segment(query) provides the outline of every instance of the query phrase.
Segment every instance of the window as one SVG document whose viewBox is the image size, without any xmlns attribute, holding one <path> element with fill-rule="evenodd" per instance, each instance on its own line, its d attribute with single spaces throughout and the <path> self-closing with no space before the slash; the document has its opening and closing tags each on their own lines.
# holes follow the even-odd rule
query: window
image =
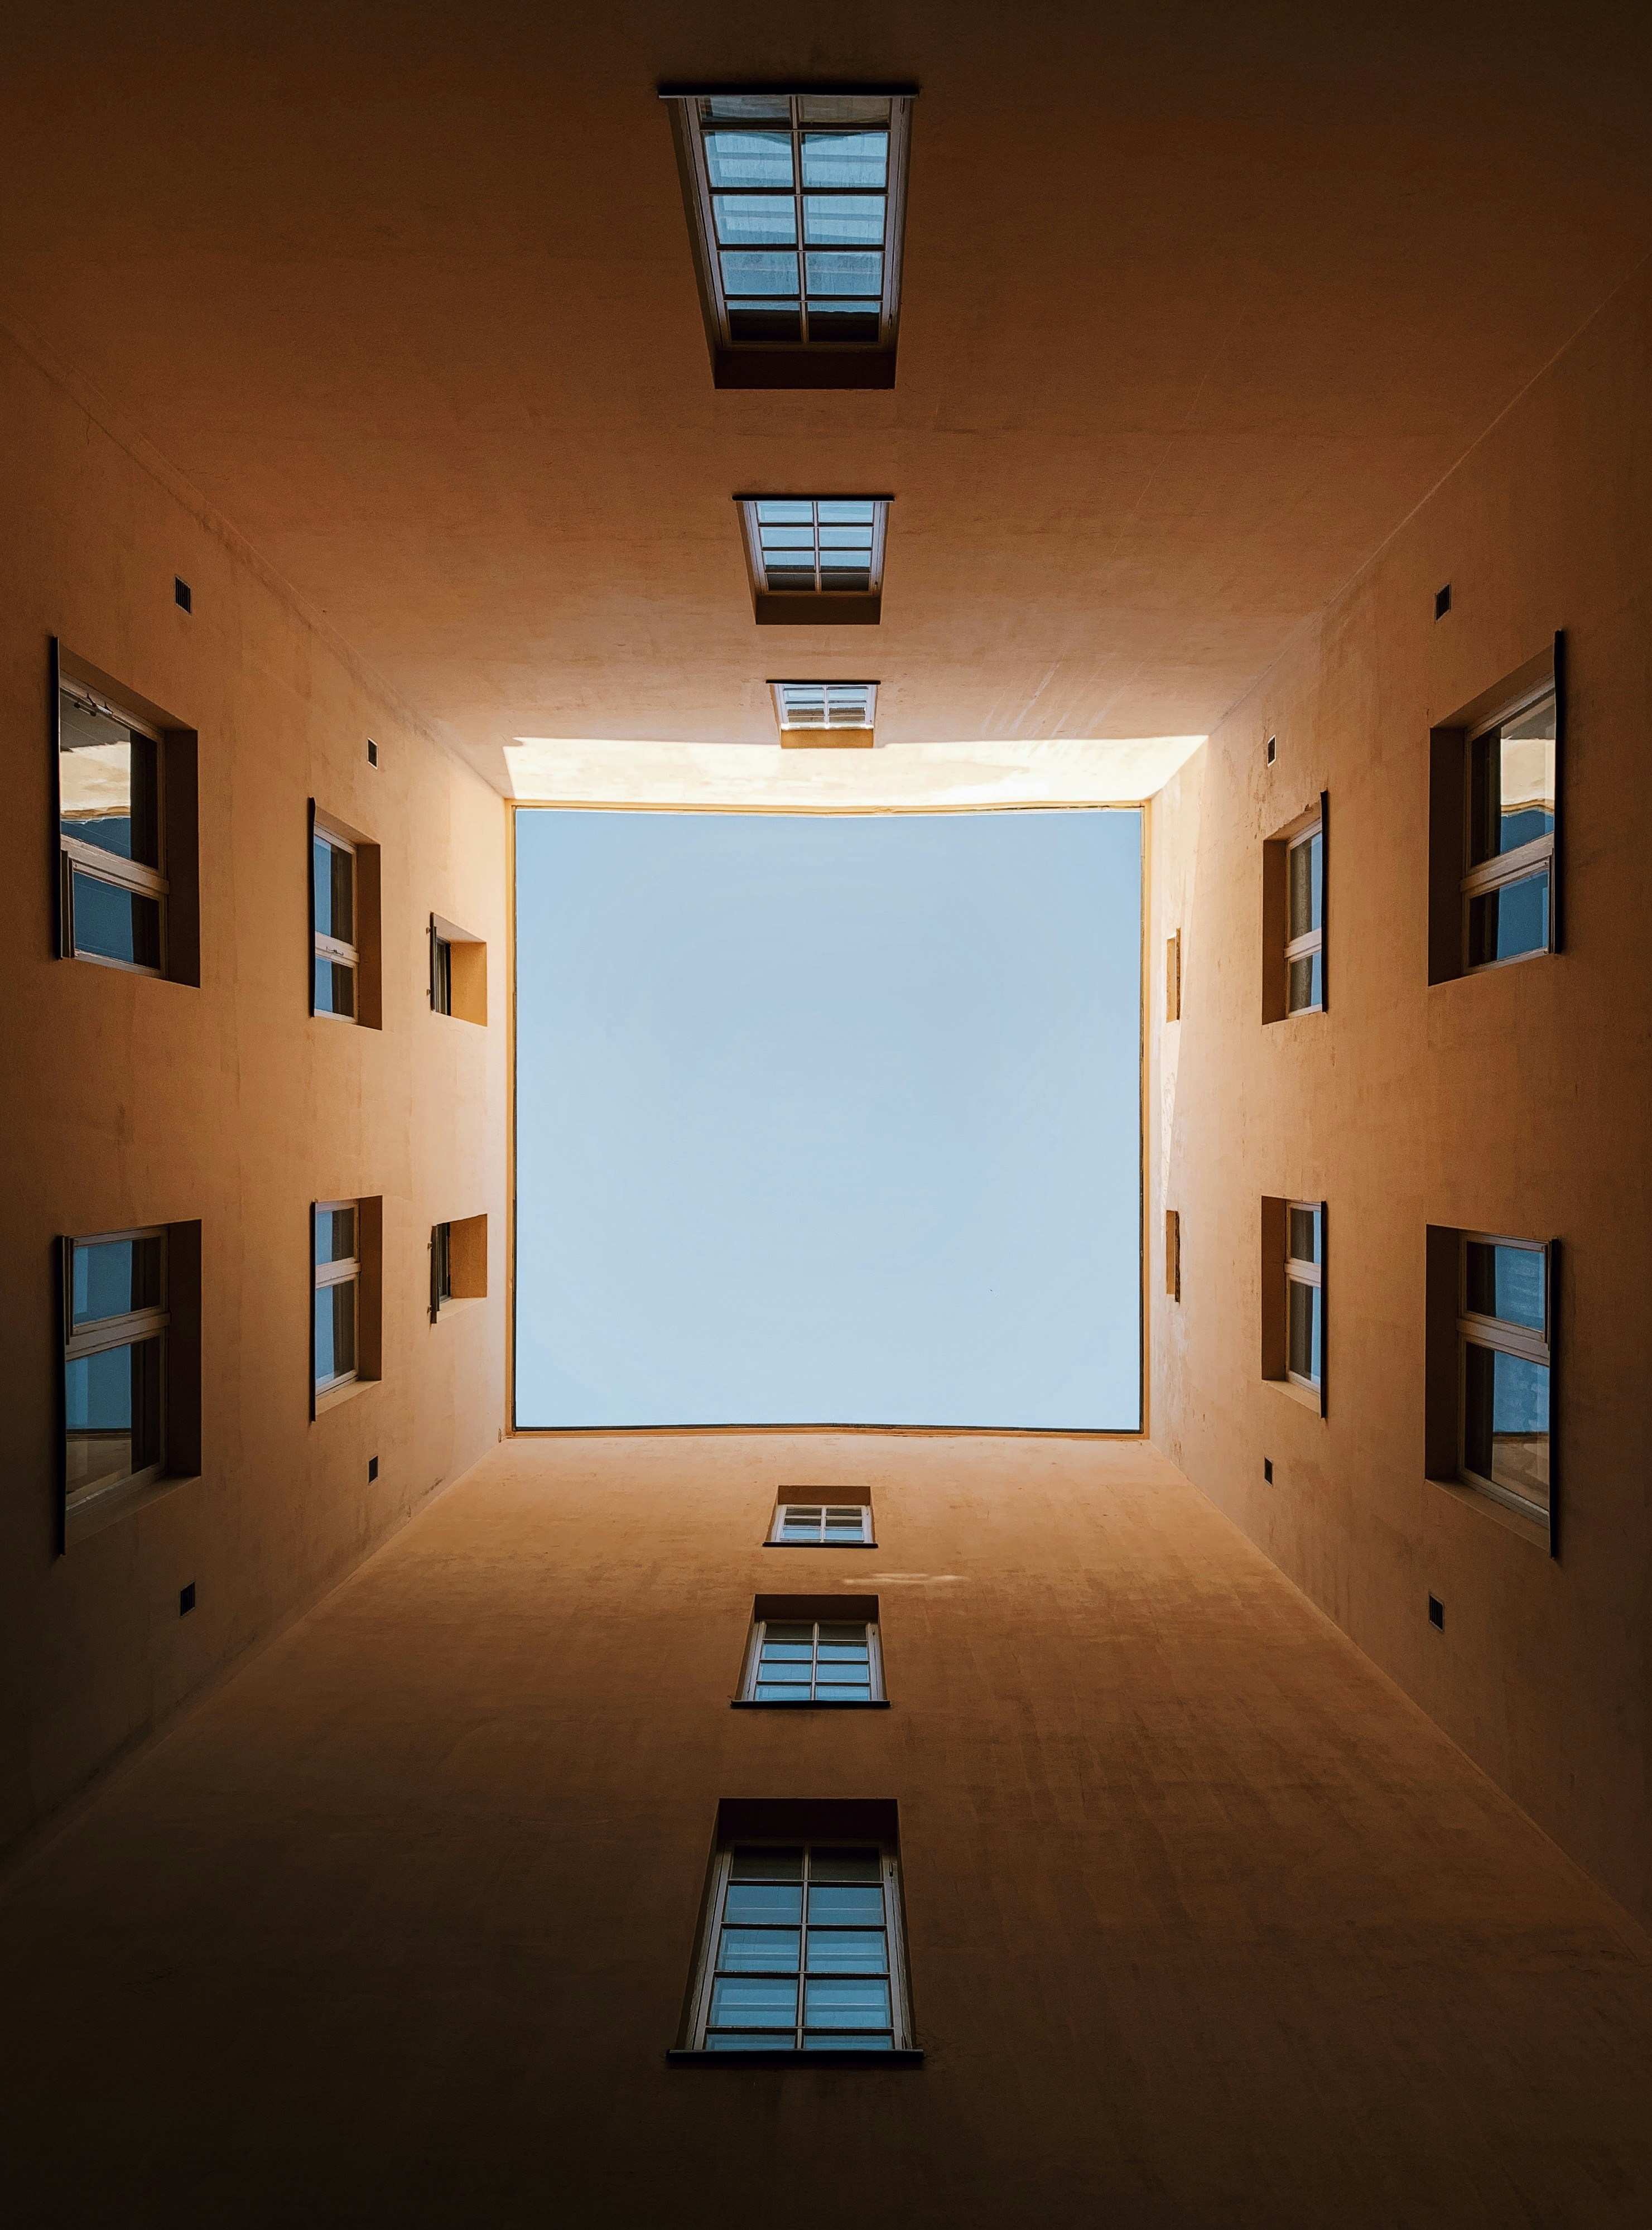
<svg viewBox="0 0 1652 2230">
<path fill-rule="evenodd" d="M 355 938 L 355 850 L 346 840 L 317 825 L 312 835 L 312 861 L 313 916 L 313 1014 L 352 1021 L 357 1018 L 358 954 Z"/>
<path fill-rule="evenodd" d="M 1466 756 L 1467 834 L 1462 892 L 1464 965 L 1469 970 L 1551 950 L 1551 879 L 1556 824 L 1556 699 L 1553 689 L 1469 734 Z"/>
<path fill-rule="evenodd" d="M 1178 1211 L 1166 1209 L 1165 1216 L 1165 1289 L 1167 1296 L 1179 1302 L 1181 1296 L 1181 1275 L 1180 1219 Z"/>
<path fill-rule="evenodd" d="M 1324 906 L 1324 837 L 1322 822 L 1318 820 L 1288 841 L 1287 852 L 1287 920 L 1286 954 L 1287 1014 L 1315 1010 L 1322 1007 Z"/>
<path fill-rule="evenodd" d="M 1557 633 L 1551 648 L 1482 695 L 1430 734 L 1429 981 L 1435 984 L 1561 949 L 1560 876 L 1564 823 L 1562 802 L 1565 711 L 1565 636 Z"/>
<path fill-rule="evenodd" d="M 1547 1525 L 1550 1511 L 1550 1250 L 1531 1242 L 1463 1233 L 1459 1241 L 1458 1365 L 1458 1475 L 1519 1513 Z"/>
<path fill-rule="evenodd" d="M 756 617 L 759 624 L 875 624 L 880 620 L 888 499 L 881 497 L 797 497 L 739 498 L 739 506 Z"/>
<path fill-rule="evenodd" d="M 429 996 L 432 1011 L 481 1025 L 487 1023 L 487 947 L 485 942 L 434 912 L 429 916 Z"/>
<path fill-rule="evenodd" d="M 486 1215 L 439 1223 L 432 1227 L 430 1254 L 430 1318 L 435 1323 L 445 1305 L 487 1297 L 487 1218 Z"/>
<path fill-rule="evenodd" d="M 332 1391 L 355 1380 L 358 1374 L 360 1270 L 358 1203 L 352 1202 L 318 1202 L 313 1212 L 313 1380 L 316 1395 Z"/>
<path fill-rule="evenodd" d="M 715 381 L 719 386 L 893 386 L 898 326 L 910 92 L 889 89 L 823 93 L 666 87 L 676 134 Z"/>
<path fill-rule="evenodd" d="M 747 1704 L 826 1708 L 882 1704 L 885 1700 L 876 1597 L 827 1598 L 758 1596 L 754 1604 L 752 1622 L 743 1666 L 739 1701 Z"/>
<path fill-rule="evenodd" d="M 165 869 L 164 794 L 165 756 L 164 732 L 68 676 L 60 676 L 58 699 L 58 762 L 61 948 L 67 955 L 156 976 L 167 973 L 169 883 Z"/>
<path fill-rule="evenodd" d="M 689 2033 L 690 2049 L 712 2053 L 775 2052 L 887 2053 L 912 2048 L 900 1923 L 898 1860 L 890 1845 L 820 1839 L 796 1841 L 739 1840 L 718 1849 L 708 1920 Z"/>
<path fill-rule="evenodd" d="M 1263 844 L 1262 967 L 1262 1020 L 1270 1023 L 1294 1015 L 1322 1012 L 1328 1004 L 1326 970 L 1326 883 L 1329 795 L 1322 792 L 1317 801 Z"/>
<path fill-rule="evenodd" d="M 783 746 L 855 745 L 874 746 L 876 682 L 772 682 Z"/>
<path fill-rule="evenodd" d="M 770 1545 L 849 1547 L 874 1547 L 870 1505 L 862 1503 L 812 1503 L 782 1501 L 778 1505 L 770 1535 Z"/>
<path fill-rule="evenodd" d="M 64 1508 L 70 1519 L 117 1490 L 139 1486 L 160 1476 L 165 1466 L 168 1312 L 167 1233 L 162 1228 L 68 1241 L 65 1290 Z"/>
<path fill-rule="evenodd" d="M 1287 1303 L 1286 1376 L 1300 1386 L 1318 1392 L 1322 1378 L 1323 1317 L 1321 1209 L 1314 1204 L 1294 1202 L 1287 1204 L 1286 1272 Z"/>
<path fill-rule="evenodd" d="M 1180 931 L 1166 940 L 1166 983 L 1165 1019 L 1169 1022 L 1179 1021 L 1181 1015 L 1182 958 Z"/>
</svg>

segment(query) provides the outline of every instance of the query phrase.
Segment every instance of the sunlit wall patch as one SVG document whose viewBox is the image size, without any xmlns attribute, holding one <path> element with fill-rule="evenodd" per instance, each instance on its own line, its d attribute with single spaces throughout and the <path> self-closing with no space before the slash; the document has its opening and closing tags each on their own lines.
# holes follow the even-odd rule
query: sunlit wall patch
<svg viewBox="0 0 1652 2230">
<path fill-rule="evenodd" d="M 737 498 L 756 618 L 759 624 L 875 624 L 880 621 L 889 498 L 877 495 L 750 494 Z"/>
<path fill-rule="evenodd" d="M 672 114 L 715 383 L 721 387 L 888 387 L 894 382 L 910 113 L 915 87 L 779 88 L 669 86 L 660 88 Z"/>
</svg>

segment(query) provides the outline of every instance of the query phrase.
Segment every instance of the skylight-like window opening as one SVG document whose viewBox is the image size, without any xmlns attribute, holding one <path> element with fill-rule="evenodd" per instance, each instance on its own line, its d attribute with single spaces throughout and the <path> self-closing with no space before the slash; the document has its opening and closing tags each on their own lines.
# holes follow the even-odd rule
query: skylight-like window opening
<svg viewBox="0 0 1652 2230">
<path fill-rule="evenodd" d="M 877 683 L 864 681 L 777 681 L 771 685 L 775 693 L 777 714 L 784 737 L 788 732 L 850 731 L 871 732 L 874 725 Z"/>
<path fill-rule="evenodd" d="M 879 620 L 889 499 L 877 496 L 750 496 L 739 499 L 758 622 L 797 624 L 828 622 L 874 624 Z"/>
<path fill-rule="evenodd" d="M 909 95 L 887 93 L 723 92 L 669 93 L 678 126 L 714 352 L 769 351 L 884 354 L 881 367 L 838 365 L 852 383 L 891 384 L 898 313 Z M 761 372 L 728 377 L 720 360 L 719 383 L 771 383 Z"/>
</svg>

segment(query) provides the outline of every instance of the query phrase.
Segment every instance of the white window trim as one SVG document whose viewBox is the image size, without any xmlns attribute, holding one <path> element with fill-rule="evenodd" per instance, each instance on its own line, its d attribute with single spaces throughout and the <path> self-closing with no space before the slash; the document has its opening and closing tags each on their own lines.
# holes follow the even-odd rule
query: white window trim
<svg viewBox="0 0 1652 2230">
<path fill-rule="evenodd" d="M 152 966 L 81 950 L 74 938 L 73 873 L 65 875 L 63 899 L 68 913 L 70 953 L 75 959 L 144 976 L 164 978 L 167 973 L 170 880 L 165 870 L 167 860 L 165 734 L 156 725 L 61 672 L 58 680 L 59 694 L 70 696 L 98 715 L 116 720 L 155 744 L 157 847 L 162 866 L 156 869 L 61 834 L 60 809 L 59 848 L 63 859 L 74 868 L 111 886 L 158 902 L 159 964 Z"/>
<path fill-rule="evenodd" d="M 1552 951 L 1555 925 L 1552 866 L 1558 822 L 1558 800 L 1555 815 L 1556 829 L 1489 860 L 1471 865 L 1468 857 L 1473 848 L 1473 770 L 1475 745 L 1486 735 L 1506 725 L 1539 702 L 1558 693 L 1552 674 L 1503 706 L 1494 716 L 1480 721 L 1465 735 L 1463 749 L 1464 856 L 1460 882 L 1460 922 L 1463 973 L 1482 973 L 1529 961 Z M 1475 899 L 1533 876 L 1541 869 L 1548 875 L 1548 944 L 1544 947 L 1478 963 L 1470 962 L 1470 906 Z"/>
<path fill-rule="evenodd" d="M 1546 1527 L 1552 1520 L 1550 1509 L 1470 1469 L 1467 1458 L 1467 1349 L 1471 1345 L 1508 1354 L 1551 1369 L 1549 1249 L 1543 1242 L 1479 1232 L 1458 1234 L 1457 1383 L 1457 1470 L 1459 1480 L 1524 1518 Z M 1537 1254 L 1542 1259 L 1545 1325 L 1544 1333 L 1468 1309 L 1467 1299 L 1468 1248 L 1471 1243 L 1501 1247 Z M 1551 1450 L 1552 1453 L 1552 1418 L 1551 1415 Z"/>
<path fill-rule="evenodd" d="M 316 1202 L 312 1220 L 310 1246 L 315 1292 L 348 1281 L 354 1285 L 352 1352 L 356 1361 L 349 1371 L 324 1379 L 317 1376 L 313 1386 L 318 1398 L 356 1381 L 360 1375 L 360 1262 L 361 1205 L 359 1200 Z M 343 1260 L 319 1263 L 314 1260 L 315 1222 L 323 1215 L 345 1209 L 352 1212 L 356 1254 Z"/>
<path fill-rule="evenodd" d="M 875 1547 L 871 1504 L 834 1501 L 824 1498 L 817 1501 L 796 1501 L 783 1499 L 777 1502 L 766 1544 L 793 1548 L 840 1549 L 855 1547 Z M 825 1537 L 825 1516 L 829 1511 L 845 1511 L 858 1510 L 861 1523 L 861 1540 L 858 1543 L 830 1542 Z M 789 1512 L 815 1509 L 821 1513 L 821 1531 L 814 1540 L 786 1538 L 784 1530 Z"/>
<path fill-rule="evenodd" d="M 799 258 L 799 341 L 739 340 L 732 336 L 729 306 L 724 287 L 713 197 L 699 102 L 718 95 L 711 87 L 664 96 L 677 103 L 692 175 L 696 224 L 694 245 L 711 309 L 720 349 L 741 352 L 832 354 L 894 350 L 898 336 L 904 220 L 912 94 L 887 94 L 880 88 L 868 88 L 867 98 L 889 99 L 881 294 L 877 341 L 849 342 L 808 338 L 808 295 L 803 202 L 806 190 L 803 183 L 800 134 L 803 127 L 796 104 L 810 94 L 807 87 L 792 91 L 790 126 L 793 144 L 793 198 L 797 212 L 797 253 Z M 750 121 L 752 130 L 780 128 L 779 119 Z M 737 87 L 724 89 L 732 94 L 745 90 Z"/>
<path fill-rule="evenodd" d="M 1323 977 L 1321 974 L 1321 996 L 1300 1006 L 1291 1005 L 1291 964 L 1324 951 L 1324 897 L 1322 875 L 1320 899 L 1320 927 L 1291 939 L 1288 935 L 1285 948 L 1286 972 L 1286 1009 L 1287 1016 L 1323 1012 Z M 1301 847 L 1311 843 L 1313 838 L 1323 835 L 1323 817 L 1316 814 L 1311 822 L 1287 841 L 1286 860 L 1286 899 L 1287 932 L 1290 904 L 1292 854 Z"/>
<path fill-rule="evenodd" d="M 820 1627 L 823 1622 L 864 1627 L 868 1643 L 871 1705 L 887 1703 L 878 1621 L 848 1618 L 829 1621 L 794 1619 L 754 1620 L 749 1634 L 741 1679 L 739 1701 L 756 1705 L 762 1648 L 769 1623 L 813 1625 L 813 1653 L 810 1662 L 810 1694 L 807 1706 L 797 1701 L 762 1700 L 761 1708 L 791 1710 L 803 1708 L 837 1709 L 863 1709 L 870 1707 L 858 1699 L 836 1699 L 819 1692 L 818 1663 Z"/>
<path fill-rule="evenodd" d="M 313 959 L 322 959 L 349 967 L 352 975 L 352 1013 L 344 1015 L 332 1009 L 315 1009 L 314 1019 L 358 1026 L 360 1017 L 360 968 L 358 945 L 328 937 L 318 931 L 313 933 Z M 314 826 L 314 841 L 349 855 L 352 860 L 351 889 L 352 922 L 358 912 L 360 899 L 357 846 L 317 817 Z M 313 877 L 314 865 L 313 854 L 309 871 Z"/>
<path fill-rule="evenodd" d="M 113 1498 L 151 1484 L 165 1474 L 168 1420 L 166 1402 L 168 1331 L 170 1324 L 167 1228 L 146 1227 L 72 1238 L 69 1288 L 63 1299 L 66 1316 L 63 1365 L 98 1353 L 156 1337 L 160 1340 L 160 1375 L 159 1453 L 155 1462 L 69 1498 L 66 1513 L 71 1519 Z M 151 1238 L 161 1241 L 161 1299 L 156 1305 L 118 1317 L 94 1319 L 76 1331 L 73 1322 L 73 1249 Z"/>
<path fill-rule="evenodd" d="M 842 495 L 828 493 L 798 493 L 775 492 L 758 496 L 743 496 L 736 499 L 740 512 L 749 565 L 758 595 L 766 598 L 833 603 L 855 597 L 881 597 L 890 497 L 855 492 Z M 819 559 L 819 520 L 815 520 L 816 580 L 813 588 L 770 585 L 758 515 L 759 502 L 819 503 L 842 501 L 869 503 L 873 507 L 872 537 L 867 588 L 849 590 L 826 588 Z M 777 713 L 782 712 L 777 695 Z"/>
<path fill-rule="evenodd" d="M 1284 1349 L 1287 1380 L 1318 1397 L 1321 1381 L 1295 1371 L 1290 1364 L 1290 1286 L 1294 1282 L 1322 1292 L 1322 1263 L 1306 1261 L 1290 1254 L 1290 1218 L 1293 1212 L 1309 1212 L 1319 1227 L 1320 1202 L 1294 1200 L 1286 1202 L 1286 1314 Z M 1323 1235 L 1319 1239 L 1320 1251 L 1323 1253 Z"/>
<path fill-rule="evenodd" d="M 842 1837 L 740 1837 L 719 1847 L 713 1884 L 696 1973 L 694 2017 L 690 2029 L 689 2049 L 705 2052 L 717 1960 L 734 1848 L 803 1848 L 806 1855 L 818 1850 L 876 1848 L 879 1852 L 889 1969 L 893 2048 L 897 2052 L 914 2049 L 907 1978 L 907 1959 L 902 1922 L 899 1860 L 892 1847 L 878 1840 Z M 797 2023 L 793 2031 L 793 2052 L 799 2059 L 815 2058 L 803 2045 L 802 1970 L 806 1968 L 808 1869 L 805 1859 Z M 820 2059 L 842 2058 L 836 2052 L 819 2053 Z M 731 2053 L 731 2062 L 738 2066 L 739 2055 Z"/>
</svg>

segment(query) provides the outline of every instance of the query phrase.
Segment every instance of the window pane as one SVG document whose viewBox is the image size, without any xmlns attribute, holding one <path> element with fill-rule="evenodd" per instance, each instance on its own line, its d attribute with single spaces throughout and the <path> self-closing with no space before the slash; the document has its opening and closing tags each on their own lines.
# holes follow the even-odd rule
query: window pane
<svg viewBox="0 0 1652 2230">
<path fill-rule="evenodd" d="M 809 1894 L 809 1919 L 811 1924 L 861 1927 L 883 1925 L 884 1913 L 881 1884 L 826 1884 L 811 1881 Z"/>
<path fill-rule="evenodd" d="M 349 944 L 354 942 L 352 892 L 353 857 L 350 852 L 332 846 L 318 835 L 313 841 L 313 866 L 316 935 Z"/>
<path fill-rule="evenodd" d="M 1289 849 L 1289 938 L 1294 940 L 1323 926 L 1323 835 L 1317 833 Z"/>
<path fill-rule="evenodd" d="M 890 114 L 889 97 L 863 94 L 814 94 L 800 96 L 798 105 L 799 119 L 805 124 L 848 123 L 887 124 Z"/>
<path fill-rule="evenodd" d="M 799 1959 L 800 1933 L 797 1930 L 738 1928 L 725 1926 L 719 1948 L 718 1970 L 726 1973 L 759 1972 L 797 1972 Z"/>
<path fill-rule="evenodd" d="M 773 119 L 789 124 L 791 109 L 788 95 L 723 94 L 702 98 L 699 105 L 701 118 L 707 122 L 720 119 L 745 120 Z"/>
<path fill-rule="evenodd" d="M 812 1884 L 833 1883 L 877 1884 L 881 1880 L 881 1860 L 876 1849 L 816 1848 L 810 1856 L 810 1879 Z"/>
<path fill-rule="evenodd" d="M 815 1980 L 811 1977 L 804 1984 L 804 2017 L 806 2027 L 831 2029 L 887 2027 L 891 2023 L 888 1982 L 878 1978 Z"/>
<path fill-rule="evenodd" d="M 881 1975 L 887 1973 L 887 1940 L 882 1929 L 869 1930 L 810 1930 L 808 1939 L 808 1965 L 810 1974 L 855 1974 Z"/>
<path fill-rule="evenodd" d="M 1549 1367 L 1469 1342 L 1464 1347 L 1465 1460 L 1468 1470 L 1521 1497 L 1535 1509 L 1546 1514 L 1549 1504 Z"/>
<path fill-rule="evenodd" d="M 835 550 L 851 551 L 860 553 L 868 553 L 872 546 L 873 531 L 870 525 L 846 524 L 839 525 L 829 524 L 823 520 L 818 538 L 823 551 Z"/>
<path fill-rule="evenodd" d="M 812 504 L 807 500 L 790 499 L 765 499 L 758 502 L 755 507 L 758 525 L 794 524 L 811 525 L 814 514 Z"/>
<path fill-rule="evenodd" d="M 798 289 L 796 254 L 776 252 L 725 252 L 720 258 L 725 291 L 731 299 L 755 297 L 795 300 Z"/>
<path fill-rule="evenodd" d="M 790 247 L 796 243 L 796 203 L 790 196 L 722 195 L 713 197 L 719 242 L 721 245 L 739 248 Z"/>
<path fill-rule="evenodd" d="M 806 131 L 803 136 L 803 182 L 805 187 L 883 190 L 887 182 L 887 132 L 876 130 L 829 133 Z"/>
<path fill-rule="evenodd" d="M 753 1700 L 762 1703 L 795 1704 L 810 1702 L 813 1699 L 811 1689 L 806 1678 L 798 1685 L 778 1682 L 761 1677 L 754 1691 Z"/>
<path fill-rule="evenodd" d="M 776 551 L 802 551 L 812 552 L 815 545 L 815 536 L 812 525 L 805 524 L 788 525 L 763 523 L 759 529 L 760 546 L 765 553 Z"/>
<path fill-rule="evenodd" d="M 810 294 L 871 298 L 880 298 L 882 281 L 882 255 L 879 253 L 807 249 L 804 254 Z"/>
<path fill-rule="evenodd" d="M 764 2033 L 708 2033 L 706 2040 L 706 2049 L 713 2051 L 766 2050 L 789 2050 L 796 2048 L 795 2034 L 791 2030 Z"/>
<path fill-rule="evenodd" d="M 1469 907 L 1469 965 L 1474 966 L 1546 950 L 1548 943 L 1549 875 L 1546 868 L 1471 900 Z"/>
<path fill-rule="evenodd" d="M 759 2028 L 765 2026 L 790 2029 L 796 2024 L 797 1983 L 790 1979 L 719 1975 L 713 1983 L 710 2022 L 713 2027 Z"/>
<path fill-rule="evenodd" d="M 807 196 L 804 201 L 804 237 L 810 245 L 882 248 L 887 203 L 881 196 Z"/>
<path fill-rule="evenodd" d="M 1287 1011 L 1293 1013 L 1317 1009 L 1322 1004 L 1322 956 L 1315 952 L 1290 962 L 1288 969 Z"/>
<path fill-rule="evenodd" d="M 74 942 L 76 951 L 121 961 L 140 967 L 158 970 L 160 964 L 160 909 L 158 901 L 107 883 L 76 867 L 73 872 Z"/>
<path fill-rule="evenodd" d="M 840 499 L 822 500 L 817 506 L 819 518 L 823 524 L 873 525 L 874 519 L 874 504 L 868 500 Z"/>
<path fill-rule="evenodd" d="M 71 1308 L 73 1324 L 79 1326 L 161 1305 L 163 1239 L 157 1237 L 74 1245 L 73 1256 Z"/>
<path fill-rule="evenodd" d="M 60 693 L 61 751 L 60 755 L 61 826 L 63 834 L 113 854 L 158 868 L 158 748 L 152 739 L 133 732 L 125 722 L 94 711 L 68 693 Z"/>
<path fill-rule="evenodd" d="M 825 2032 L 805 2033 L 805 2049 L 812 2051 L 830 2050 L 892 2050 L 892 2037 L 888 2032 L 867 2033 Z"/>
<path fill-rule="evenodd" d="M 318 1211 L 315 1220 L 315 1261 L 319 1264 L 350 1260 L 355 1259 L 355 1208 L 347 1207 Z"/>
<path fill-rule="evenodd" d="M 355 970 L 349 965 L 318 957 L 314 963 L 315 1011 L 319 1014 L 331 1014 L 353 1019 L 355 1012 Z"/>
<path fill-rule="evenodd" d="M 1287 1254 L 1292 1259 L 1307 1263 L 1317 1263 L 1319 1255 L 1318 1242 L 1318 1212 L 1311 1208 L 1292 1207 L 1288 1212 Z"/>
<path fill-rule="evenodd" d="M 791 138 L 789 130 L 765 131 L 714 129 L 706 132 L 705 142 L 709 182 L 714 188 L 791 188 L 793 183 Z"/>
<path fill-rule="evenodd" d="M 1468 1311 L 1546 1333 L 1545 1258 L 1539 1250 L 1469 1241 L 1466 1245 L 1465 1300 Z"/>
<path fill-rule="evenodd" d="M 1288 1365 L 1290 1371 L 1318 1385 L 1320 1373 L 1321 1289 L 1292 1279 L 1288 1281 L 1289 1316 L 1288 1337 Z"/>
<path fill-rule="evenodd" d="M 315 1291 L 314 1304 L 316 1383 L 321 1384 L 352 1373 L 356 1369 L 355 1338 L 356 1279 L 348 1279 Z"/>
<path fill-rule="evenodd" d="M 1556 705 L 1550 696 L 1501 728 L 1499 751 L 1499 821 L 1496 849 L 1505 853 L 1554 830 Z"/>
<path fill-rule="evenodd" d="M 71 1503 L 159 1461 L 161 1455 L 161 1340 L 156 1337 L 70 1361 L 65 1366 L 66 1406 L 66 1480 Z"/>
<path fill-rule="evenodd" d="M 828 1514 L 825 1524 L 825 1536 L 828 1543 L 861 1542 L 864 1537 L 864 1522 L 859 1511 L 850 1514 L 834 1511 Z"/>
</svg>

